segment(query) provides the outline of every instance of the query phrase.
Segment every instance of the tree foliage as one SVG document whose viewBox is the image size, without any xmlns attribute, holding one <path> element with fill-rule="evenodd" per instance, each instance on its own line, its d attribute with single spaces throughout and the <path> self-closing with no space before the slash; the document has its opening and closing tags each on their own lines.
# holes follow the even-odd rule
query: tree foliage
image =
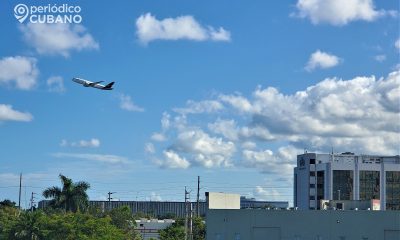
<svg viewBox="0 0 400 240">
<path fill-rule="evenodd" d="M 179 240 L 184 239 L 185 235 L 184 223 L 184 219 L 177 219 L 175 223 L 165 229 L 160 231 L 160 239 L 163 240 Z M 193 224 L 193 239 L 196 240 L 204 240 L 205 238 L 205 225 L 203 222 L 202 218 L 198 217 L 194 217 L 192 222 Z"/>
<path fill-rule="evenodd" d="M 62 184 L 62 188 L 56 187 L 57 186 L 50 187 L 43 191 L 43 196 L 46 198 L 52 198 L 50 201 L 49 206 L 53 208 L 57 208 L 62 209 L 67 212 L 72 211 L 72 212 L 83 211 L 87 210 L 88 204 L 88 196 L 86 192 L 90 187 L 89 183 L 83 181 L 74 183 L 71 179 L 61 174 L 59 176 Z"/>
<path fill-rule="evenodd" d="M 105 239 L 103 240 L 110 239 L 122 240 L 129 239 L 138 239 L 132 237 L 124 232 L 124 229 L 121 229 L 112 224 L 112 220 L 110 216 L 96 217 L 86 213 L 74 213 L 70 212 L 66 213 L 46 213 L 42 211 L 36 211 L 32 212 L 26 211 L 19 212 L 18 209 L 7 207 L 0 208 L 0 239 L 33 240 L 70 240 L 81 239 L 86 240 Z"/>
</svg>

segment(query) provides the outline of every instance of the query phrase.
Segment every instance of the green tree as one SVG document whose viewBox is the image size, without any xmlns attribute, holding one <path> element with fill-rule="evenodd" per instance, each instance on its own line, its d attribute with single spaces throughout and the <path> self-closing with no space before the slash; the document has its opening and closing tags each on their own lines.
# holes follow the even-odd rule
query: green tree
<svg viewBox="0 0 400 240">
<path fill-rule="evenodd" d="M 8 239 L 34 240 L 38 239 L 42 239 L 44 238 L 46 234 L 45 233 L 41 231 L 40 223 L 46 218 L 46 216 L 43 212 L 39 211 L 32 212 L 24 211 L 26 212 L 22 212 L 19 216 L 18 219 L 9 231 L 8 235 Z"/>
<path fill-rule="evenodd" d="M 205 223 L 204 223 L 202 218 L 200 217 L 195 217 L 193 220 L 193 239 L 196 240 L 204 240 L 205 238 L 206 229 L 205 228 Z"/>
<path fill-rule="evenodd" d="M 70 212 L 66 213 L 50 214 L 46 214 L 42 211 L 37 211 L 35 212 L 22 212 L 20 216 L 12 224 L 12 226 L 1 235 L 1 239 L 30 240 L 74 240 L 78 239 L 89 240 L 107 240 L 111 239 L 120 240 L 132 239 L 124 233 L 122 229 L 119 229 L 111 223 L 111 218 L 107 216 L 105 217 L 97 218 L 89 214 L 83 213 L 74 213 Z M 0 222 L 1 227 L 4 222 Z"/>
<path fill-rule="evenodd" d="M 8 239 L 9 233 L 10 231 L 17 222 L 18 221 L 19 211 L 17 208 L 13 207 L 3 206 L 4 205 L 0 206 L 0 239 Z"/>
<path fill-rule="evenodd" d="M 50 201 L 49 206 L 55 208 L 60 208 L 67 212 L 72 211 L 72 212 L 83 211 L 87 209 L 88 205 L 88 196 L 86 192 L 90 187 L 89 183 L 82 181 L 74 183 L 71 179 L 61 174 L 59 175 L 62 185 L 62 189 L 56 186 L 50 187 L 43 191 L 43 196 L 46 198 L 52 198 Z"/>
<path fill-rule="evenodd" d="M 109 215 L 111 219 L 111 223 L 115 226 L 120 229 L 122 229 L 129 239 L 141 239 L 141 237 L 139 233 L 135 230 L 136 223 L 133 215 L 131 209 L 127 206 L 120 206 L 122 207 L 115 208 L 108 212 L 108 216 Z"/>
<path fill-rule="evenodd" d="M 0 202 L 0 207 L 16 207 L 16 203 L 8 199 L 6 199 Z"/>
<path fill-rule="evenodd" d="M 165 229 L 159 231 L 160 235 L 160 240 L 183 240 L 185 237 L 184 221 L 182 219 L 178 219 L 177 221 L 170 226 Z"/>
</svg>

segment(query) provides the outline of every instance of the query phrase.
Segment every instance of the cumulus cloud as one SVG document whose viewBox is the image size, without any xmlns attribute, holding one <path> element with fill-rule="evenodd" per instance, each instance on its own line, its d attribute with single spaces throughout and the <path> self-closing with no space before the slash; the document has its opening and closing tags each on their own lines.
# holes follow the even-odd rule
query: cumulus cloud
<svg viewBox="0 0 400 240">
<path fill-rule="evenodd" d="M 50 154 L 54 157 L 59 158 L 73 158 L 87 160 L 112 164 L 124 163 L 128 163 L 129 162 L 127 158 L 120 156 L 115 155 L 99 154 L 76 153 L 64 153 L 58 152 L 60 153 L 56 153 Z"/>
<path fill-rule="evenodd" d="M 193 114 L 206 113 L 210 113 L 219 111 L 223 109 L 223 105 L 219 102 L 214 100 L 208 100 L 197 102 L 190 100 L 185 104 L 188 105 L 184 108 L 174 108 L 173 110 L 181 114 Z"/>
<path fill-rule="evenodd" d="M 310 57 L 308 62 L 305 67 L 305 70 L 310 72 L 318 68 L 324 69 L 331 68 L 339 64 L 341 60 L 340 58 L 334 55 L 318 50 L 316 52 L 312 53 Z"/>
<path fill-rule="evenodd" d="M 244 160 L 243 163 L 245 166 L 258 169 L 265 173 L 279 173 L 287 176 L 291 175 L 296 164 L 296 158 L 297 154 L 301 153 L 302 151 L 292 146 L 287 146 L 283 147 L 280 147 L 275 154 L 270 150 L 257 151 L 253 150 L 248 150 L 246 149 L 242 151 L 242 155 Z"/>
<path fill-rule="evenodd" d="M 191 164 L 198 165 L 208 168 L 214 167 L 225 166 L 231 166 L 230 158 L 236 150 L 233 142 L 227 141 L 223 141 L 222 138 L 212 137 L 208 134 L 203 131 L 199 129 L 185 129 L 179 133 L 177 137 L 175 142 L 170 146 L 170 149 L 183 154 L 189 154 L 190 158 L 186 161 L 190 161 Z"/>
<path fill-rule="evenodd" d="M 167 18 L 159 20 L 150 13 L 147 13 L 142 15 L 136 20 L 137 36 L 140 42 L 146 44 L 155 40 L 179 40 L 184 39 L 188 40 L 203 41 L 209 40 L 216 41 L 230 41 L 230 32 L 221 27 L 217 29 L 210 26 L 202 26 L 194 17 L 189 15 L 176 17 L 177 18 Z"/>
<path fill-rule="evenodd" d="M 400 49 L 400 38 L 394 43 L 396 44 L 394 44 L 397 49 Z"/>
<path fill-rule="evenodd" d="M 144 108 L 138 106 L 134 103 L 129 95 L 122 94 L 121 93 L 119 97 L 120 101 L 120 108 L 124 110 L 136 112 L 143 112 L 144 110 Z"/>
<path fill-rule="evenodd" d="M 49 78 L 48 78 L 46 82 L 47 84 L 48 90 L 51 92 L 61 93 L 65 92 L 64 81 L 62 77 L 60 76 L 53 76 Z"/>
<path fill-rule="evenodd" d="M 89 140 L 81 140 L 74 142 L 70 142 L 64 139 L 61 141 L 60 146 L 64 146 L 62 147 L 68 146 L 73 147 L 90 148 L 96 148 L 100 146 L 100 140 L 96 138 L 93 138 Z"/>
<path fill-rule="evenodd" d="M 386 60 L 386 55 L 382 54 L 381 55 L 377 55 L 373 58 L 377 61 L 380 62 L 382 62 Z"/>
<path fill-rule="evenodd" d="M 22 112 L 12 109 L 14 108 L 10 105 L 4 104 L 0 104 L 0 121 L 18 121 L 29 122 L 33 120 L 33 116 L 30 113 L 26 112 Z"/>
<path fill-rule="evenodd" d="M 188 161 L 183 157 L 179 156 L 179 154 L 178 154 L 172 150 L 165 150 L 167 151 L 163 151 L 164 159 L 159 161 L 158 164 L 163 167 L 170 168 L 182 168 L 184 169 L 189 167 L 190 166 L 190 162 Z"/>
<path fill-rule="evenodd" d="M 245 167 L 258 169 L 262 172 L 283 176 L 288 179 L 292 176 L 296 156 L 305 148 L 311 151 L 330 152 L 332 147 L 337 151 L 350 151 L 362 154 L 371 154 L 394 155 L 399 154 L 400 132 L 400 71 L 397 70 L 380 79 L 373 76 L 361 76 L 346 80 L 338 78 L 327 78 L 300 91 L 290 94 L 285 94 L 272 87 L 257 87 L 250 96 L 236 94 L 222 94 L 206 101 L 216 101 L 222 104 L 224 111 L 214 112 L 201 111 L 201 113 L 184 115 L 178 112 L 164 113 L 162 119 L 162 133 L 168 135 L 168 139 L 161 144 L 153 146 L 152 155 L 162 167 L 186 168 L 199 166 L 207 168 L 222 167 Z"/>
<path fill-rule="evenodd" d="M 256 186 L 253 191 L 253 195 L 257 200 L 266 201 L 282 201 L 282 197 L 280 192 L 275 188 L 264 188 L 261 186 Z"/>
<path fill-rule="evenodd" d="M 155 141 L 162 142 L 167 140 L 164 134 L 160 133 L 153 133 L 151 137 L 151 139 Z"/>
<path fill-rule="evenodd" d="M 16 88 L 24 90 L 29 90 L 33 88 L 36 84 L 39 71 L 36 65 L 37 61 L 35 58 L 26 57 L 18 56 L 13 57 L 5 57 L 0 60 L 0 84 L 13 84 Z"/>
<path fill-rule="evenodd" d="M 210 123 L 208 124 L 208 128 L 214 133 L 219 134 L 230 140 L 234 140 L 233 141 L 238 139 L 238 129 L 237 129 L 235 120 L 231 119 L 232 120 L 228 120 L 216 119 L 218 120 L 213 123 Z"/>
<path fill-rule="evenodd" d="M 292 15 L 302 18 L 308 18 L 314 24 L 328 23 L 329 24 L 339 26 L 348 24 L 350 22 L 359 20 L 371 22 L 382 16 L 388 15 L 390 16 L 397 15 L 396 11 L 388 10 L 390 11 L 380 10 L 376 10 L 374 5 L 373 0 L 298 0 L 296 7 L 298 12 Z"/>
<path fill-rule="evenodd" d="M 54 55 L 61 55 L 65 57 L 69 56 L 71 51 L 80 51 L 85 50 L 98 49 L 99 45 L 90 34 L 89 34 L 84 26 L 75 24 L 38 24 L 28 23 L 19 27 L 24 36 L 24 40 L 36 50 L 39 54 Z"/>
</svg>

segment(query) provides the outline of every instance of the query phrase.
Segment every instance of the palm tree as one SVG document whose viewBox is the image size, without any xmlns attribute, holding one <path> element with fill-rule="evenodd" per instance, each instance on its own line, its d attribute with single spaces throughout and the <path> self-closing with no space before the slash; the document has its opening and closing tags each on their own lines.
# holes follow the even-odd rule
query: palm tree
<svg viewBox="0 0 400 240">
<path fill-rule="evenodd" d="M 62 185 L 62 189 L 56 186 L 50 187 L 43 191 L 43 196 L 46 198 L 51 198 L 49 205 L 54 208 L 64 209 L 66 212 L 70 211 L 75 212 L 79 210 L 85 210 L 88 205 L 88 196 L 86 192 L 90 187 L 89 183 L 82 181 L 74 183 L 71 179 L 61 174 L 59 175 Z"/>
</svg>

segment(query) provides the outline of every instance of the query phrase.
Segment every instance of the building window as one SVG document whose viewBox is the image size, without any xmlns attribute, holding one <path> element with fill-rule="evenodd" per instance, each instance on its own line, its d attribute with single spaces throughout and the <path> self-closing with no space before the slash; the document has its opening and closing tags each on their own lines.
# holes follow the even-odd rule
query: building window
<svg viewBox="0 0 400 240">
<path fill-rule="evenodd" d="M 311 200 L 315 200 L 315 196 L 310 196 L 309 199 Z"/>
<path fill-rule="evenodd" d="M 400 210 L 400 171 L 387 171 L 386 174 L 386 209 L 389 210 Z"/>
<path fill-rule="evenodd" d="M 310 164 L 315 164 L 315 159 L 310 159 Z"/>
<path fill-rule="evenodd" d="M 336 200 L 353 200 L 353 171 L 349 170 L 333 170 L 333 189 L 332 187 L 333 195 L 333 199 Z"/>
<path fill-rule="evenodd" d="M 315 176 L 315 172 L 313 171 L 311 171 L 310 174 L 310 176 Z"/>
<path fill-rule="evenodd" d="M 360 200 L 380 199 L 380 172 L 378 171 L 360 171 L 360 180 L 359 184 L 360 188 Z"/>
<path fill-rule="evenodd" d="M 318 171 L 317 174 L 317 200 L 325 199 L 324 198 L 324 171 Z M 317 204 L 317 209 L 320 209 L 320 201 L 318 201 Z"/>
</svg>

